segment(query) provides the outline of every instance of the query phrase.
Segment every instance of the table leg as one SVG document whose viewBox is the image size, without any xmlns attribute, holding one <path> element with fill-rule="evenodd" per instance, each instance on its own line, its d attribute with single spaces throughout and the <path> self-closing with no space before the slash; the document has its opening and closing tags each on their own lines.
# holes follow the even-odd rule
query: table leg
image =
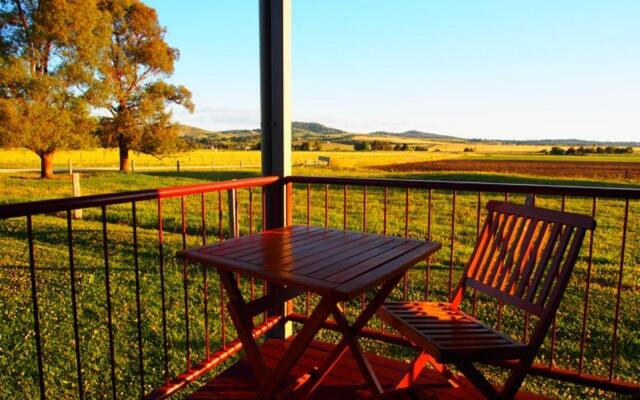
<svg viewBox="0 0 640 400">
<path fill-rule="evenodd" d="M 355 322 L 348 330 L 352 333 L 349 336 L 343 335 L 343 337 L 325 360 L 321 366 L 316 372 L 297 392 L 297 398 L 305 399 L 309 397 L 340 359 L 351 343 L 351 335 L 356 336 L 373 316 L 382 303 L 383 303 L 402 277 L 401 274 L 383 284 L 369 304 L 361 312 Z M 368 379 L 368 373 L 365 372 L 365 379 Z M 373 386 L 378 390 L 377 385 L 372 382 Z M 364 364 L 363 366 L 366 371 L 368 368 Z M 353 355 L 358 359 L 358 354 Z"/>
<path fill-rule="evenodd" d="M 302 355 L 304 351 L 313 339 L 337 302 L 336 299 L 330 296 L 324 296 L 321 300 L 319 304 L 314 310 L 301 330 L 295 337 L 286 351 L 283 357 L 274 368 L 272 373 L 261 388 L 257 397 L 260 399 L 271 399 L 278 389 L 293 367 Z"/>
<path fill-rule="evenodd" d="M 336 306 L 332 312 L 338 328 L 348 342 L 348 346 L 359 367 L 364 378 L 367 383 L 376 394 L 381 394 L 383 391 L 381 386 L 369 362 L 361 348 L 358 342 L 357 336 L 353 334 L 351 327 L 349 324 L 342 311 Z"/>
<path fill-rule="evenodd" d="M 250 365 L 256 378 L 262 386 L 265 382 L 268 370 L 257 343 L 252 334 L 254 327 L 252 316 L 242 312 L 242 307 L 246 304 L 239 289 L 233 273 L 225 271 L 219 270 L 221 280 L 230 300 L 227 306 L 229 312 L 237 331 L 240 340 L 246 353 Z"/>
</svg>

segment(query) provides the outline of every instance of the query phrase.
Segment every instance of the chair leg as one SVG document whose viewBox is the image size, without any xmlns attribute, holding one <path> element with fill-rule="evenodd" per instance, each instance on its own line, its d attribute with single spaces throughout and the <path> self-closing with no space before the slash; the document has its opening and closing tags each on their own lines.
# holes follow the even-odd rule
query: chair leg
<svg viewBox="0 0 640 400">
<path fill-rule="evenodd" d="M 510 399 L 514 398 L 524 381 L 524 380 L 530 369 L 530 367 L 533 361 L 533 357 L 528 357 L 520 360 L 516 366 L 509 375 L 504 385 L 502 392 L 502 397 L 506 399 Z"/>
<path fill-rule="evenodd" d="M 463 361 L 458 361 L 454 363 L 454 364 L 485 397 L 490 400 L 499 399 L 503 399 L 503 395 L 497 391 L 489 381 L 475 368 L 471 362 Z"/>
<path fill-rule="evenodd" d="M 406 388 L 414 384 L 427 363 L 431 365 L 434 369 L 443 376 L 452 387 L 456 388 L 460 386 L 458 378 L 451 372 L 447 366 L 438 362 L 429 354 L 425 352 L 421 352 L 410 364 L 398 382 L 395 386 L 395 389 L 399 389 Z"/>
</svg>

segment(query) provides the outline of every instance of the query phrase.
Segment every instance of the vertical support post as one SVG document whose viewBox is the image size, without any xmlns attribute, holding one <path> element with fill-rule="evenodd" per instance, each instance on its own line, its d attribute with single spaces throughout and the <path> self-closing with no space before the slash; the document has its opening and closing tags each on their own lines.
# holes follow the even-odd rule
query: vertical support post
<svg viewBox="0 0 640 400">
<path fill-rule="evenodd" d="M 179 174 L 181 168 L 180 167 L 180 160 L 177 160 L 176 163 L 176 169 Z"/>
<path fill-rule="evenodd" d="M 73 173 L 72 176 L 72 185 L 73 197 L 77 197 L 81 196 L 80 178 L 80 174 L 78 173 Z M 74 209 L 73 212 L 73 218 L 76 219 L 82 219 L 82 209 Z"/>
<path fill-rule="evenodd" d="M 135 171 L 135 160 L 131 160 L 131 173 L 134 173 Z"/>
<path fill-rule="evenodd" d="M 261 151 L 262 175 L 267 176 L 278 176 L 282 178 L 291 175 L 291 125 L 290 104 L 291 40 L 291 0 L 260 0 L 259 6 L 260 32 L 260 66 L 261 88 L 261 126 L 262 142 Z M 286 186 L 280 182 L 265 188 L 265 218 L 264 223 L 266 230 L 285 226 L 290 217 L 288 211 Z M 273 337 L 286 338 L 292 334 L 292 324 L 288 321 L 271 331 Z M 284 304 L 271 312 L 286 317 L 290 304 Z M 268 288 L 269 293 L 278 288 Z"/>
<path fill-rule="evenodd" d="M 239 234 L 237 214 L 237 193 L 235 189 L 227 190 L 228 208 L 229 234 L 230 238 L 238 238 Z"/>
<path fill-rule="evenodd" d="M 68 161 L 68 171 L 69 175 L 73 175 L 73 166 L 72 161 L 70 158 Z"/>
</svg>

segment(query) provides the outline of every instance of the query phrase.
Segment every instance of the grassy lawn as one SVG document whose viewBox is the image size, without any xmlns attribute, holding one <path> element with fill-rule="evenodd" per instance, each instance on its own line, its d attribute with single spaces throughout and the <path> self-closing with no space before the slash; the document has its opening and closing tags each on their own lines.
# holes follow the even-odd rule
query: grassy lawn
<svg viewBox="0 0 640 400">
<path fill-rule="evenodd" d="M 65 215 L 46 215 L 34 217 L 35 254 L 44 348 L 47 393 L 50 398 L 73 398 L 77 394 Z M 37 389 L 25 227 L 24 219 L 0 220 L 0 283 L 4 289 L 0 293 L 0 398 L 36 398 Z M 105 274 L 99 209 L 88 209 L 82 221 L 74 221 L 74 250 L 78 296 L 81 352 L 86 398 L 110 398 L 109 351 L 105 309 Z M 131 237 L 131 205 L 108 206 L 108 247 L 119 398 L 137 397 L 139 389 L 134 264 Z M 595 235 L 584 372 L 607 375 L 620 256 L 621 229 L 624 201 L 598 200 L 597 207 L 598 228 Z M 162 326 L 160 298 L 157 203 L 150 201 L 138 204 L 138 223 L 142 325 L 146 391 L 162 383 Z M 477 193 L 457 193 L 456 204 L 453 255 L 450 251 L 451 192 L 433 191 L 431 238 L 443 242 L 443 248 L 429 263 L 429 299 L 446 299 L 448 292 L 450 260 L 453 260 L 454 282 L 458 278 L 475 242 Z M 631 201 L 630 208 L 615 376 L 637 382 L 640 375 L 640 295 L 640 201 Z M 172 256 L 182 245 L 179 199 L 164 200 L 164 250 L 170 368 L 172 376 L 185 370 L 184 314 L 182 267 Z M 218 172 L 201 171 L 144 173 L 129 175 L 113 173 L 92 173 L 82 176 L 83 195 L 256 176 L 255 168 L 238 171 Z M 588 246 L 585 246 L 559 313 L 555 362 L 559 367 L 577 368 Z M 8 203 L 71 195 L 70 178 L 64 175 L 45 182 L 32 175 L 1 174 L 1 202 Z M 341 186 L 328 188 L 328 226 L 343 228 L 343 212 L 347 211 L 347 229 L 361 230 L 363 221 L 362 188 L 350 187 L 345 211 Z M 199 360 L 204 354 L 203 282 L 201 269 L 190 266 L 188 286 L 192 359 Z M 603 182 L 579 180 L 557 180 L 478 173 L 422 174 L 393 174 L 376 171 L 377 176 L 422 179 L 599 185 Z M 363 165 L 383 162 L 399 153 L 342 153 L 344 168 L 295 168 L 296 175 L 328 175 L 373 176 Z M 605 398 L 603 392 L 531 377 L 526 383 L 525 389 L 565 398 Z M 410 191 L 408 235 L 415 238 L 427 238 L 428 192 Z M 209 274 L 209 327 L 212 350 L 222 346 L 218 284 L 215 274 Z M 388 192 L 388 234 L 404 235 L 405 191 L 399 189 Z M 383 232 L 383 192 L 370 187 L 367 194 L 367 232 Z M 200 244 L 200 196 L 186 198 L 188 245 Z M 219 240 L 218 194 L 206 194 L 206 233 L 209 241 Z M 406 289 L 410 298 L 425 298 L 426 264 L 421 263 L 411 270 Z M 324 186 L 311 187 L 311 224 L 324 226 Z M 522 315 L 505 308 L 501 327 L 518 339 L 523 336 Z M 294 223 L 306 223 L 306 185 L 299 185 L 294 191 Z M 248 190 L 238 191 L 241 235 L 249 233 Z M 366 348 L 401 358 L 410 358 L 409 350 L 367 341 Z M 479 299 L 480 318 L 495 323 L 497 305 L 486 299 Z M 567 210 L 590 214 L 592 201 L 569 197 L 566 203 Z M 252 224 L 255 230 L 260 228 L 260 190 L 254 190 Z M 225 192 L 222 196 L 222 236 L 229 237 Z M 538 205 L 560 209 L 560 199 L 540 196 Z M 549 340 L 538 360 L 547 364 L 551 355 Z M 226 314 L 226 339 L 235 337 Z M 482 193 L 482 203 L 504 195 Z M 347 307 L 354 314 L 360 303 L 354 302 Z M 322 339 L 331 340 L 336 335 L 324 331 Z M 393 297 L 400 298 L 404 287 L 400 285 Z M 296 308 L 304 312 L 304 301 L 297 301 Z M 524 197 L 515 195 L 509 199 L 521 203 Z M 311 159 L 319 154 L 301 152 Z M 246 279 L 244 289 L 250 291 Z"/>
</svg>

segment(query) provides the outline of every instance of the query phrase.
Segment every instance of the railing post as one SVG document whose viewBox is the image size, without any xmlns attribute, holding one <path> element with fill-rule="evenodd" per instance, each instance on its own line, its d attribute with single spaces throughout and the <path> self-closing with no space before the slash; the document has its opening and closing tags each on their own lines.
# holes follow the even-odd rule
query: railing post
<svg viewBox="0 0 640 400">
<path fill-rule="evenodd" d="M 291 175 L 291 127 L 290 104 L 290 60 L 291 4 L 290 0 L 260 0 L 260 61 L 261 93 L 262 175 L 267 176 L 278 176 L 282 178 Z M 289 220 L 286 189 L 285 185 L 280 182 L 265 188 L 265 217 L 263 222 L 266 229 L 272 229 L 285 226 Z M 292 334 L 292 324 L 288 322 L 277 327 L 272 332 L 273 337 L 286 338 Z M 271 312 L 286 317 L 289 305 L 285 304 Z M 269 287 L 268 291 L 277 290 L 277 287 Z"/>
</svg>

